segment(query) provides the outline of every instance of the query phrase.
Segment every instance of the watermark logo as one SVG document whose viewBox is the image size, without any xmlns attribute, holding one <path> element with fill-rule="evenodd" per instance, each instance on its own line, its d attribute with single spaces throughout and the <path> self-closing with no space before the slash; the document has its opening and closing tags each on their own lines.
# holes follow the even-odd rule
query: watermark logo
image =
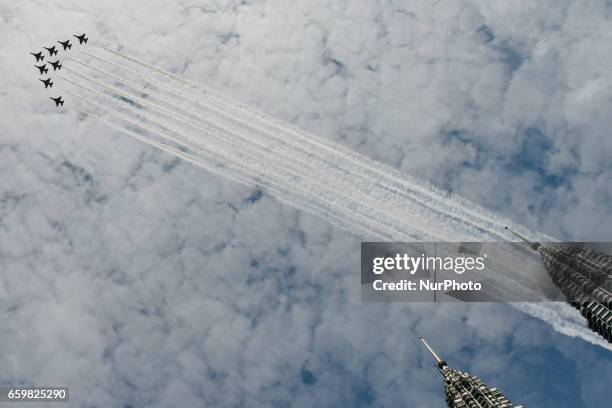
<svg viewBox="0 0 612 408">
<path fill-rule="evenodd" d="M 561 283 L 571 281 L 584 288 L 586 279 L 593 288 L 606 289 L 612 282 L 610 272 L 612 268 L 612 245 L 609 246 L 611 255 L 600 255 L 609 261 L 609 268 L 585 267 L 603 263 L 589 252 L 576 249 L 576 256 L 571 249 L 562 252 L 567 259 L 560 257 L 553 259 L 544 251 L 535 251 L 524 243 L 514 242 L 462 242 L 458 243 L 436 242 L 392 243 L 384 242 L 363 242 L 361 246 L 361 284 L 363 301 L 439 302 L 446 301 L 487 302 L 567 301 L 567 290 L 561 287 Z"/>
</svg>

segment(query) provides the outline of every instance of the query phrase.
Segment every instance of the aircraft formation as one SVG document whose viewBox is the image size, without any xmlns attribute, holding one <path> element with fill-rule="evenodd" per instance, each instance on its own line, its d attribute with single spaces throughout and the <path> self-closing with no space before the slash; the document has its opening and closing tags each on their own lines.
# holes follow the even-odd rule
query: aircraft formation
<svg viewBox="0 0 612 408">
<path fill-rule="evenodd" d="M 63 67 L 58 57 L 55 61 L 50 61 L 50 58 L 58 55 L 58 48 L 54 45 L 50 47 L 43 47 L 44 51 L 39 51 L 35 53 L 30 53 L 35 59 L 35 63 L 42 62 L 42 65 L 34 65 L 34 67 L 38 69 L 40 76 L 48 75 L 49 70 L 47 64 L 53 68 L 53 71 L 59 71 Z M 50 76 L 45 79 L 39 77 L 39 81 L 43 83 L 45 89 L 54 87 Z M 65 41 L 57 41 L 62 47 L 64 52 L 65 51 L 71 50 L 73 44 L 70 43 L 70 39 Z M 88 39 L 85 33 L 80 35 L 73 35 L 78 41 L 80 45 L 87 44 Z M 58 98 L 50 97 L 57 107 L 63 106 L 64 102 L 61 95 Z M 49 57 L 46 64 L 44 61 L 45 54 Z"/>
</svg>

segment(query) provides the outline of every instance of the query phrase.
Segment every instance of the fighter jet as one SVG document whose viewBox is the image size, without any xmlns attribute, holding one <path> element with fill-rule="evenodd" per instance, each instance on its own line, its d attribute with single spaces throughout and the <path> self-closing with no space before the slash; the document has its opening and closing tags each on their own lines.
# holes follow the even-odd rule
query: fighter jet
<svg viewBox="0 0 612 408">
<path fill-rule="evenodd" d="M 39 81 L 43 82 L 43 83 L 45 86 L 45 88 L 52 87 L 53 85 L 53 83 L 50 78 L 44 79 L 46 80 L 39 79 Z"/>
<path fill-rule="evenodd" d="M 75 35 L 72 36 L 79 40 L 79 44 L 87 43 L 88 39 L 87 37 L 86 39 L 86 35 L 85 33 L 79 36 Z"/>
<path fill-rule="evenodd" d="M 50 99 L 51 99 L 55 102 L 56 106 L 56 107 L 63 106 L 64 102 L 62 99 L 61 95 L 60 97 L 56 98 L 50 97 Z"/>
<path fill-rule="evenodd" d="M 32 55 L 36 58 L 36 62 L 38 62 L 44 60 L 44 55 L 43 57 L 42 52 L 37 52 L 39 53 L 29 53 Z"/>
<path fill-rule="evenodd" d="M 72 46 L 69 41 L 70 40 L 65 40 L 67 41 L 58 41 L 58 43 L 59 43 L 63 46 L 63 50 L 71 49 L 71 45 Z"/>
<path fill-rule="evenodd" d="M 45 64 L 39 66 L 35 65 L 34 66 L 39 69 L 41 75 L 47 73 L 48 71 L 48 70 L 45 66 Z"/>
<path fill-rule="evenodd" d="M 50 56 L 57 55 L 57 50 L 55 46 L 54 46 L 50 48 L 44 47 L 42 48 L 44 48 L 48 51 Z"/>
<path fill-rule="evenodd" d="M 62 66 L 59 60 L 58 60 L 54 62 L 49 61 L 49 64 L 52 65 L 54 71 L 59 70 L 61 70 Z"/>
</svg>

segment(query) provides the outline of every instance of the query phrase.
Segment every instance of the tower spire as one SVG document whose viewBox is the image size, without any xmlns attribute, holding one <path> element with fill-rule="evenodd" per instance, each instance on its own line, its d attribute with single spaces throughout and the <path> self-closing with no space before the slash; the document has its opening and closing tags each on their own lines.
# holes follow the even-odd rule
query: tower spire
<svg viewBox="0 0 612 408">
<path fill-rule="evenodd" d="M 419 338 L 433 356 L 439 369 L 442 369 L 447 366 L 447 363 L 442 359 L 439 356 L 430 346 L 422 336 L 419 336 Z"/>
<path fill-rule="evenodd" d="M 531 241 L 529 240 L 525 237 L 509 228 L 510 227 L 505 226 L 505 229 L 509 231 L 516 236 L 525 242 L 535 251 L 536 251 L 540 248 L 541 244 L 539 242 L 535 241 Z"/>
<path fill-rule="evenodd" d="M 500 391 L 496 388 L 489 388 L 479 378 L 463 372 L 450 368 L 430 346 L 422 336 L 418 337 L 433 356 L 443 377 L 445 397 L 448 408 L 524 408 L 521 406 L 516 406 Z"/>
<path fill-rule="evenodd" d="M 612 290 L 608 287 L 612 277 L 612 256 L 598 251 L 578 247 L 574 244 L 552 243 L 547 242 L 543 245 L 539 242 L 530 240 L 507 227 L 504 228 L 528 244 L 532 250 L 537 251 L 541 257 L 547 273 L 555 284 L 565 296 L 567 302 L 579 310 L 588 323 L 588 327 L 599 334 L 610 343 L 612 343 Z"/>
</svg>

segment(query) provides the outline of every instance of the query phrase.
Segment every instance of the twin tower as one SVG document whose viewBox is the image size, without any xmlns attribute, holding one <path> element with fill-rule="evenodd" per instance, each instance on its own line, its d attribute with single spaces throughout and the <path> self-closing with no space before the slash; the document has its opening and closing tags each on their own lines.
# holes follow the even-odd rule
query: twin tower
<svg viewBox="0 0 612 408">
<path fill-rule="evenodd" d="M 511 232 L 529 245 L 531 249 L 539 253 L 549 277 L 564 295 L 568 303 L 580 311 L 589 328 L 612 344 L 612 256 L 592 249 L 585 249 L 575 244 L 550 243 L 542 244 L 528 239 L 506 227 Z M 502 392 L 495 388 L 488 388 L 486 384 L 477 377 L 448 367 L 447 363 L 437 355 L 424 338 L 419 337 L 436 360 L 436 365 L 443 377 L 446 402 L 449 408 L 524 408 L 520 406 L 515 406 Z"/>
<path fill-rule="evenodd" d="M 420 339 L 431 353 L 436 361 L 437 366 L 443 377 L 446 401 L 449 408 L 524 408 L 521 406 L 516 406 L 500 391 L 496 388 L 488 388 L 486 384 L 480 379 L 467 373 L 450 368 L 444 360 L 440 358 L 422 336 Z"/>
</svg>

